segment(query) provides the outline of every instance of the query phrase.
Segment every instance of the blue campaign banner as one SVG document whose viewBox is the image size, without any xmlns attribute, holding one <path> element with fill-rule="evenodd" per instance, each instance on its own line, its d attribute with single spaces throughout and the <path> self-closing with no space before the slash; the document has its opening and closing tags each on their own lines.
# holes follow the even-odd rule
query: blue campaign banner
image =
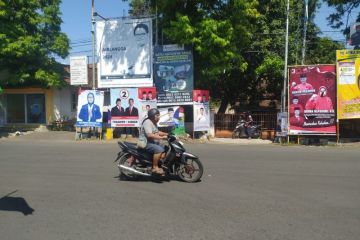
<svg viewBox="0 0 360 240">
<path fill-rule="evenodd" d="M 76 127 L 102 127 L 102 112 L 104 100 L 104 92 L 102 91 L 90 90 L 80 91 L 78 98 L 77 117 Z"/>
<path fill-rule="evenodd" d="M 193 75 L 193 57 L 192 50 L 190 47 L 175 45 L 161 45 L 154 48 L 154 78 L 157 94 L 157 102 L 158 106 L 171 105 L 192 105 L 192 94 L 194 82 Z"/>
</svg>

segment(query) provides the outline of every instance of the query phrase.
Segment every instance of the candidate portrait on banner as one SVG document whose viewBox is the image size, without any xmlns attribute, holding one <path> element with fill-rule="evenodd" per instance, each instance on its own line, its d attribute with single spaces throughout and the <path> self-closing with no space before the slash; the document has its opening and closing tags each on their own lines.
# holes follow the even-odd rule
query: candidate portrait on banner
<svg viewBox="0 0 360 240">
<path fill-rule="evenodd" d="M 194 131 L 208 131 L 210 128 L 210 119 L 209 98 L 209 91 L 207 90 L 193 90 L 193 99 L 194 119 Z"/>
<path fill-rule="evenodd" d="M 153 85 L 151 74 L 152 70 L 152 20 L 148 18 L 136 19 L 116 19 L 105 21 L 96 21 L 96 36 L 97 50 L 99 57 L 98 69 L 99 87 L 123 87 L 132 86 L 136 87 L 144 86 L 144 87 Z"/>
<path fill-rule="evenodd" d="M 104 96 L 103 92 L 99 91 L 92 91 L 88 90 L 86 91 L 82 91 L 79 96 L 78 99 L 78 108 L 77 121 L 76 125 L 78 126 L 91 127 L 101 127 L 102 125 L 102 110 L 103 106 Z"/>
<path fill-rule="evenodd" d="M 335 71 L 335 65 L 314 65 L 312 66 L 307 66 L 289 67 L 289 134 L 328 134 L 332 135 L 336 134 L 336 117 L 335 113 L 336 101 L 336 93 L 335 82 L 336 78 Z"/>
<path fill-rule="evenodd" d="M 157 108 L 156 93 L 156 88 L 154 87 L 149 87 L 145 88 L 138 88 L 139 111 L 140 119 L 140 125 L 148 116 L 148 111 L 153 108 Z"/>
<path fill-rule="evenodd" d="M 138 88 L 112 88 L 110 91 L 110 95 L 111 103 L 116 105 L 111 108 L 111 127 L 139 127 L 139 120 L 140 116 L 139 109 Z"/>
</svg>

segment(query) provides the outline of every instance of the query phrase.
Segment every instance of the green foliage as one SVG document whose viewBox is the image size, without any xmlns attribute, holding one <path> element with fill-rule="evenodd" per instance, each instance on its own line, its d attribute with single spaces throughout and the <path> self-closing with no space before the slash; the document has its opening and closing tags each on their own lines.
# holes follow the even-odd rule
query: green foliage
<svg viewBox="0 0 360 240">
<path fill-rule="evenodd" d="M 130 14 L 132 16 L 138 17 L 136 16 L 145 16 L 150 14 L 149 1 L 147 0 L 132 0 L 129 5 L 130 5 L 131 9 Z"/>
<path fill-rule="evenodd" d="M 313 42 L 312 46 L 309 47 L 307 61 L 308 64 L 335 64 L 336 62 L 336 50 L 343 49 L 345 48 L 345 46 L 339 43 L 335 42 L 328 38 L 318 38 L 317 40 Z"/>
<path fill-rule="evenodd" d="M 60 0 L 47 1 L 41 0 L 0 0 L 0 85 L 24 85 L 34 84 L 42 86 L 61 86 L 63 70 L 60 64 L 55 61 L 55 55 L 64 58 L 68 55 L 69 47 L 69 40 L 66 34 L 62 33 L 60 27 L 62 23 L 60 9 Z"/>
<path fill-rule="evenodd" d="M 335 13 L 330 14 L 328 18 L 327 18 L 330 24 L 333 28 L 338 28 L 342 27 L 345 23 L 346 26 L 344 27 L 348 28 L 348 22 L 343 23 L 342 18 L 345 14 L 346 15 L 348 21 L 349 14 L 360 6 L 360 0 L 324 0 L 329 6 L 334 7 L 335 7 L 336 11 Z M 344 33 L 348 34 L 349 30 L 349 29 L 344 29 Z M 357 21 L 359 20 L 360 14 L 358 14 Z"/>
<path fill-rule="evenodd" d="M 238 102 L 256 106 L 265 96 L 271 100 L 280 100 L 282 86 L 284 75 L 285 26 L 286 16 L 286 1 L 280 0 L 234 0 L 224 1 L 220 0 L 180 1 L 152 0 L 151 5 L 154 15 L 156 7 L 158 12 L 159 30 L 161 38 L 160 44 L 185 44 L 192 45 L 194 50 L 195 80 L 195 87 L 209 89 L 212 97 L 222 101 L 221 105 L 234 104 Z M 335 63 L 335 50 L 344 47 L 339 44 L 328 39 L 323 39 L 317 36 L 320 32 L 314 22 L 315 13 L 320 4 L 320 0 L 309 0 L 309 17 L 306 44 L 306 53 L 305 64 L 326 63 Z M 289 27 L 289 65 L 299 65 L 301 61 L 301 54 L 304 18 L 304 1 L 290 0 Z"/>
</svg>

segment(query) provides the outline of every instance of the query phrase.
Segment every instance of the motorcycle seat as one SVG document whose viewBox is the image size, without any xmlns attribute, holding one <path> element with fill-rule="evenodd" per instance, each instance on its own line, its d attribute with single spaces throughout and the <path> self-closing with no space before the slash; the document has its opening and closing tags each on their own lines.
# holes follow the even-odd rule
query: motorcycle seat
<svg viewBox="0 0 360 240">
<path fill-rule="evenodd" d="M 135 149 L 136 151 L 137 147 L 137 144 L 136 143 L 128 142 L 125 141 L 124 144 L 125 146 L 131 149 Z"/>
</svg>

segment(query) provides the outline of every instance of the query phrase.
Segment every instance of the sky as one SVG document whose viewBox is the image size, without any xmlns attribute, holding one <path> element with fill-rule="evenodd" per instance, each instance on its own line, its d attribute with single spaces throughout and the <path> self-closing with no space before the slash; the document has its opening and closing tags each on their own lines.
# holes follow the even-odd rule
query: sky
<svg viewBox="0 0 360 240">
<path fill-rule="evenodd" d="M 91 21 L 91 0 L 62 0 L 61 9 L 63 22 L 61 30 L 67 34 L 71 42 L 70 56 L 81 55 L 88 55 L 91 59 L 92 53 L 92 39 L 91 30 L 92 26 Z M 121 0 L 94 0 L 95 11 L 105 18 L 120 17 L 128 15 L 129 6 L 127 1 Z M 320 28 L 323 33 L 322 36 L 326 36 L 338 41 L 345 41 L 345 38 L 339 30 L 331 28 L 328 24 L 326 17 L 335 10 L 330 8 L 324 3 L 321 8 L 317 10 L 315 22 Z M 359 11 L 355 11 L 350 16 L 349 20 L 350 24 L 354 22 Z M 69 60 L 68 58 L 64 60 L 60 58 L 57 61 L 68 64 Z"/>
<path fill-rule="evenodd" d="M 92 27 L 91 18 L 91 0 L 62 0 L 61 9 L 63 22 L 61 26 L 63 32 L 67 34 L 70 40 L 70 45 L 72 49 L 70 51 L 70 56 L 77 55 L 86 55 L 92 58 L 92 36 L 91 31 Z M 119 17 L 126 15 L 127 17 L 129 8 L 128 3 L 122 0 L 95 0 L 94 2 L 95 10 L 97 13 L 106 18 Z M 62 60 L 60 57 L 57 61 L 64 63 L 69 63 L 69 59 Z"/>
</svg>

